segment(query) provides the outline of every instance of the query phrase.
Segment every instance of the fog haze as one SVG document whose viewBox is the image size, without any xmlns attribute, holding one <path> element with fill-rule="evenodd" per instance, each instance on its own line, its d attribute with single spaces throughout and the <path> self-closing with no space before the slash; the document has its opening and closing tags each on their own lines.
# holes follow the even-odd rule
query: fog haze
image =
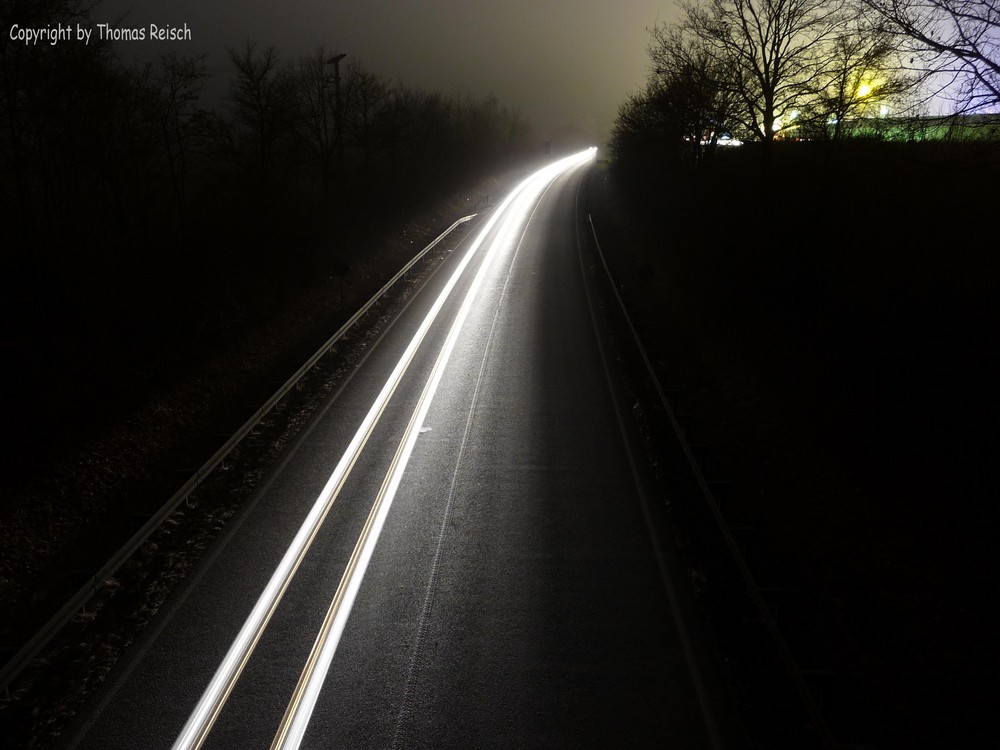
<svg viewBox="0 0 1000 750">
<path fill-rule="evenodd" d="M 619 104 L 629 93 L 643 86 L 649 67 L 647 55 L 648 28 L 677 14 L 671 0 L 497 0 L 493 2 L 463 2 L 459 0 L 314 0 L 219 2 L 188 0 L 105 0 L 91 13 L 94 24 L 119 19 L 123 27 L 188 24 L 193 37 L 191 42 L 130 42 L 119 45 L 123 60 L 148 59 L 172 47 L 183 53 L 207 55 L 215 93 L 224 92 L 232 71 L 225 51 L 253 39 L 259 46 L 274 45 L 284 60 L 292 60 L 322 44 L 331 52 L 344 52 L 370 70 L 407 86 L 450 94 L 495 95 L 502 104 L 528 117 L 538 137 L 550 138 L 572 130 L 602 142 L 613 123 Z"/>
</svg>

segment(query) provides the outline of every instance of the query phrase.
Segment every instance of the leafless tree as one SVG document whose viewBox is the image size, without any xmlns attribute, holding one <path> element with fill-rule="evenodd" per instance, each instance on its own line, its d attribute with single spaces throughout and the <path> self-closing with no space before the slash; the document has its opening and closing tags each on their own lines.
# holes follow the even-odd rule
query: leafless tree
<svg viewBox="0 0 1000 750">
<path fill-rule="evenodd" d="M 653 66 L 653 76 L 647 92 L 647 103 L 658 110 L 662 119 L 673 121 L 664 129 L 672 131 L 683 140 L 695 162 L 701 162 L 714 151 L 722 134 L 734 130 L 737 105 L 732 69 L 712 53 L 705 40 L 691 33 L 691 29 L 683 26 L 665 25 L 652 28 L 649 53 Z"/>
<path fill-rule="evenodd" d="M 447 147 L 453 133 L 455 122 L 453 102 L 443 94 L 436 92 L 428 92 L 399 85 L 392 89 L 390 145 L 396 165 L 424 162 L 440 165 L 447 156 Z"/>
<path fill-rule="evenodd" d="M 454 100 L 453 105 L 455 124 L 455 147 L 464 159 L 473 160 L 484 159 L 492 163 L 519 149 L 528 132 L 527 124 L 516 110 L 512 110 L 502 105 L 495 95 L 489 94 L 484 97 L 465 96 Z"/>
<path fill-rule="evenodd" d="M 183 211 L 187 167 L 193 141 L 197 138 L 199 113 L 197 105 L 202 87 L 208 75 L 203 57 L 192 58 L 178 56 L 175 51 L 162 55 L 148 79 L 153 101 L 153 109 L 177 207 Z"/>
<path fill-rule="evenodd" d="M 821 83 L 824 70 L 824 48 L 834 38 L 842 7 L 840 0 L 831 3 L 826 0 L 708 0 L 700 4 L 687 1 L 680 4 L 685 12 L 684 27 L 700 41 L 716 65 L 726 67 L 731 72 L 726 80 L 740 103 L 738 115 L 745 128 L 764 144 L 765 157 L 776 134 L 790 124 L 792 113 L 802 109 Z"/>
<path fill-rule="evenodd" d="M 290 134 L 299 122 L 298 91 L 293 72 L 287 67 L 281 66 L 274 46 L 258 52 L 253 42 L 247 42 L 242 51 L 230 50 L 230 58 L 236 70 L 236 76 L 231 84 L 230 98 L 236 123 L 244 129 L 244 134 L 251 142 L 256 154 L 256 161 L 264 187 L 268 186 L 272 177 L 275 151 L 282 138 Z"/>
<path fill-rule="evenodd" d="M 861 16 L 845 21 L 827 45 L 825 55 L 825 74 L 817 91 L 815 104 L 806 109 L 815 115 L 816 131 L 839 141 L 845 130 L 845 125 L 850 119 L 883 117 L 898 107 L 904 96 L 918 85 L 920 77 L 909 75 L 899 68 L 895 44 L 883 25 L 871 23 L 871 19 Z"/>
<path fill-rule="evenodd" d="M 630 160 L 636 163 L 658 161 L 661 154 L 675 152 L 682 136 L 674 127 L 675 122 L 670 116 L 669 110 L 658 96 L 659 89 L 655 81 L 650 81 L 643 92 L 631 94 L 619 108 L 610 141 L 611 152 L 616 162 L 623 163 Z"/>
<path fill-rule="evenodd" d="M 331 176 L 335 145 L 336 100 L 333 90 L 333 81 L 328 62 L 330 55 L 321 44 L 312 54 L 300 58 L 297 71 L 300 109 L 306 142 L 320 176 L 325 197 L 329 197 Z"/>
<path fill-rule="evenodd" d="M 359 62 L 355 60 L 348 64 L 345 83 L 345 112 L 344 127 L 349 143 L 360 151 L 365 169 L 369 168 L 376 154 L 384 145 L 388 135 L 393 89 L 389 80 L 377 74 L 365 70 Z"/>
<path fill-rule="evenodd" d="M 942 77 L 941 91 L 954 91 L 960 110 L 967 112 L 979 111 L 1000 104 L 1000 0 L 860 0 L 878 19 L 886 23 L 899 42 L 900 49 L 909 52 L 909 65 L 926 69 Z"/>
</svg>

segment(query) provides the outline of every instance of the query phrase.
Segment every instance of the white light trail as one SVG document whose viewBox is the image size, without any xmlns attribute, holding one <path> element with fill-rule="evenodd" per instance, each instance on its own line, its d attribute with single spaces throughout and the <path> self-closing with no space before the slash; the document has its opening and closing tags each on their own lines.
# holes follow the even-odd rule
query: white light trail
<svg viewBox="0 0 1000 750">
<path fill-rule="evenodd" d="M 561 173 L 592 158 L 595 149 L 588 150 L 549 165 L 521 182 L 496 209 L 472 244 L 411 340 L 324 487 L 174 744 L 172 750 L 194 750 L 201 747 L 286 590 L 389 401 L 435 319 L 482 243 L 502 218 L 504 223 L 466 297 L 405 436 L 355 553 L 359 559 L 346 572 L 330 610 L 341 598 L 344 605 L 337 605 L 328 635 L 319 637 L 306 671 L 316 671 L 316 678 L 303 674 L 307 691 L 289 706 L 292 723 L 275 738 L 276 747 L 297 748 L 304 732 L 375 544 L 412 449 L 419 427 L 432 399 L 445 364 L 482 280 L 486 268 L 498 250 L 510 242 L 544 188 Z"/>
<path fill-rule="evenodd" d="M 507 210 L 500 232 L 492 244 L 466 295 L 419 400 L 369 517 L 336 594 L 270 750 L 296 750 L 300 746 L 365 573 L 423 423 L 453 350 L 482 285 L 494 260 L 500 252 L 514 247 L 520 230 L 542 192 L 558 174 L 592 157 L 589 151 L 557 163 L 536 173 L 524 184 L 525 188 Z"/>
</svg>

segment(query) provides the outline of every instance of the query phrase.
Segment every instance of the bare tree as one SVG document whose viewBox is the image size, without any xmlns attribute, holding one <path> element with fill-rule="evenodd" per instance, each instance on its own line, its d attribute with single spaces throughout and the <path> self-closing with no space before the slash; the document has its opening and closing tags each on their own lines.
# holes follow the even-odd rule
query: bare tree
<svg viewBox="0 0 1000 750">
<path fill-rule="evenodd" d="M 296 82 L 291 69 L 281 66 L 275 48 L 269 47 L 259 54 L 254 44 L 248 41 L 242 51 L 230 50 L 230 57 L 237 74 L 231 85 L 230 99 L 234 106 L 233 114 L 238 125 L 242 126 L 253 145 L 260 175 L 266 189 L 273 175 L 275 150 L 282 138 L 290 134 L 298 124 L 299 114 Z"/>
<path fill-rule="evenodd" d="M 344 129 L 351 145 L 360 150 L 365 169 L 370 168 L 373 159 L 378 151 L 384 146 L 388 133 L 393 91 L 390 81 L 374 73 L 365 70 L 359 62 L 354 60 L 348 66 L 345 84 L 345 110 Z"/>
<path fill-rule="evenodd" d="M 814 111 L 817 131 L 839 141 L 845 130 L 845 125 L 850 119 L 883 117 L 899 105 L 900 99 L 917 85 L 918 79 L 899 69 L 896 59 L 896 49 L 891 36 L 882 25 L 872 24 L 869 18 L 857 17 L 843 25 L 827 46 L 825 84 L 817 90 Z"/>
<path fill-rule="evenodd" d="M 943 77 L 942 90 L 951 90 L 953 85 L 958 85 L 957 99 L 961 110 L 971 112 L 1000 104 L 1000 0 L 860 0 L 878 18 L 887 23 L 889 28 L 901 42 L 900 49 L 910 52 L 910 65 L 926 65 L 928 70 Z"/>
<path fill-rule="evenodd" d="M 395 167 L 405 162 L 411 165 L 421 163 L 433 166 L 442 164 L 441 160 L 446 154 L 447 144 L 451 141 L 455 122 L 452 102 L 442 94 L 436 92 L 430 93 L 400 85 L 392 89 L 391 114 L 392 128 L 389 135 Z"/>
<path fill-rule="evenodd" d="M 824 70 L 823 61 L 824 47 L 834 37 L 842 3 L 823 0 L 709 0 L 701 5 L 690 2 L 683 2 L 686 29 L 698 39 L 716 64 L 729 69 L 728 84 L 740 103 L 738 115 L 745 128 L 764 144 L 765 159 L 775 135 L 790 123 L 795 113 L 803 109 L 820 84 Z"/>
<path fill-rule="evenodd" d="M 664 125 L 668 119 L 673 122 L 664 129 L 672 131 L 683 140 L 695 162 L 701 162 L 713 152 L 721 135 L 734 130 L 737 104 L 732 70 L 715 56 L 704 40 L 692 34 L 690 28 L 673 24 L 652 28 L 649 53 L 653 66 L 653 77 L 647 93 L 647 102 L 659 112 Z"/>
<path fill-rule="evenodd" d="M 676 122 L 670 115 L 668 107 L 662 105 L 656 81 L 650 81 L 643 92 L 630 95 L 620 107 L 610 139 L 610 148 L 615 161 L 620 164 L 628 161 L 649 163 L 663 154 L 675 153 L 682 136 L 675 126 Z"/>
<path fill-rule="evenodd" d="M 161 139 L 175 201 L 178 208 L 183 210 L 187 167 L 193 140 L 197 137 L 199 113 L 197 105 L 201 89 L 208 75 L 203 57 L 194 58 L 178 56 L 175 51 L 162 55 L 148 82 L 152 90 L 154 114 Z"/>
<path fill-rule="evenodd" d="M 324 46 L 320 45 L 311 55 L 300 57 L 298 69 L 298 83 L 302 121 L 308 146 L 321 177 L 324 197 L 329 197 L 330 191 L 331 171 L 335 149 L 335 138 L 334 127 L 337 115 L 335 111 L 335 97 L 331 89 L 331 76 L 327 61 L 331 58 Z"/>
</svg>

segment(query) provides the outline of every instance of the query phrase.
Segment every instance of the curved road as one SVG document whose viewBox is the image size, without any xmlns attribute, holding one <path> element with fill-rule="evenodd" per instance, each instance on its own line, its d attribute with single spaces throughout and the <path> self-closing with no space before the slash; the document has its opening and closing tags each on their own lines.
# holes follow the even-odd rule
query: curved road
<svg viewBox="0 0 1000 750">
<path fill-rule="evenodd" d="M 464 239 L 314 419 L 192 578 L 160 613 L 159 621 L 118 668 L 68 741 L 68 748 L 218 748 L 609 747 L 723 748 L 733 746 L 731 728 L 696 624 L 689 619 L 686 590 L 657 515 L 645 498 L 642 469 L 628 445 L 626 422 L 577 237 L 579 187 L 594 155 L 588 151 L 527 179 L 504 203 L 475 221 Z M 251 624 L 254 612 L 274 610 L 270 618 Z M 324 515 L 323 521 L 305 529 L 305 519 Z M 237 646 L 242 632 L 254 648 Z M 274 574 L 284 563 L 293 576 Z"/>
</svg>

